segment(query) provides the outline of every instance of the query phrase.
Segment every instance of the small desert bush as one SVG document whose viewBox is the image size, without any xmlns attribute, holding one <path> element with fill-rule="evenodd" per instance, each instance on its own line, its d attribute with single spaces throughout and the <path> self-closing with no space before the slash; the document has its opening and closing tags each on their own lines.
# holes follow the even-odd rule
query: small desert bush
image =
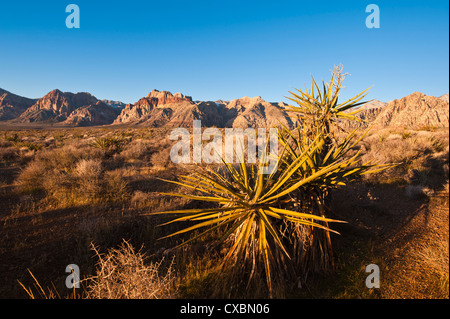
<svg viewBox="0 0 450 319">
<path fill-rule="evenodd" d="M 170 148 L 168 147 L 162 147 L 152 155 L 150 161 L 152 165 L 156 167 L 163 168 L 170 166 L 172 162 L 170 158 Z"/>
<path fill-rule="evenodd" d="M 120 154 L 120 158 L 121 156 L 125 161 L 142 160 L 146 159 L 147 155 L 148 157 L 150 153 L 150 148 L 148 144 L 144 140 L 140 139 L 139 140 L 135 140 L 125 146 L 123 150 Z"/>
<path fill-rule="evenodd" d="M 20 150 L 16 147 L 12 146 L 8 147 L 4 147 L 0 148 L 0 162 L 8 162 L 15 161 L 19 158 L 20 154 Z"/>
<path fill-rule="evenodd" d="M 58 148 L 50 149 L 43 150 L 36 155 L 36 160 L 42 163 L 45 167 L 62 169 L 68 171 L 73 170 L 80 159 L 97 159 L 105 157 L 103 151 L 82 143 L 73 143 Z"/>
<path fill-rule="evenodd" d="M 140 251 L 136 251 L 130 243 L 123 241 L 122 245 L 116 249 L 110 249 L 107 255 L 103 257 L 93 245 L 92 248 L 95 252 L 99 260 L 96 275 L 88 279 L 87 298 L 94 299 L 165 299 L 174 298 L 176 294 L 175 285 L 175 278 L 171 263 L 163 272 L 163 261 L 156 263 L 150 262 L 146 263 L 146 256 Z"/>
<path fill-rule="evenodd" d="M 12 146 L 14 144 L 10 141 L 6 140 L 0 140 L 0 148 L 4 148 Z"/>
<path fill-rule="evenodd" d="M 41 150 L 36 156 L 28 165 L 23 168 L 18 178 L 18 183 L 22 191 L 28 192 L 44 189 L 44 179 L 48 179 L 47 183 L 52 183 L 51 179 L 53 175 L 57 177 L 61 175 L 68 175 L 73 172 L 79 162 L 84 159 L 88 160 L 89 159 L 98 158 L 102 156 L 97 150 L 77 145 L 68 145 L 60 148 Z"/>
<path fill-rule="evenodd" d="M 39 161 L 32 161 L 22 170 L 19 176 L 17 181 L 21 190 L 26 193 L 30 193 L 41 190 L 43 187 L 43 183 L 44 177 L 46 173 L 46 167 L 42 165 Z"/>
<path fill-rule="evenodd" d="M 130 196 L 127 183 L 124 176 L 124 169 L 117 169 L 111 171 L 105 172 L 103 187 L 104 197 L 107 201 L 114 202 L 122 202 L 128 200 Z"/>
</svg>

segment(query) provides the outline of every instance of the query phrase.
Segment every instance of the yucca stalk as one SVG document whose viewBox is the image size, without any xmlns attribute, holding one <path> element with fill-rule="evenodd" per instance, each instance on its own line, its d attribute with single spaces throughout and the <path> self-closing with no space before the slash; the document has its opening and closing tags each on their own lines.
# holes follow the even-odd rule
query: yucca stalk
<svg viewBox="0 0 450 319">
<path fill-rule="evenodd" d="M 338 125 L 340 119 L 355 121 L 362 121 L 359 117 L 355 116 L 360 110 L 349 111 L 368 102 L 362 102 L 363 98 L 367 95 L 369 88 L 365 90 L 353 97 L 343 102 L 339 102 L 339 97 L 345 76 L 342 72 L 342 66 L 336 66 L 333 70 L 330 82 L 326 83 L 322 80 L 322 91 L 316 81 L 312 77 L 311 91 L 306 88 L 303 90 L 296 89 L 296 93 L 289 91 L 291 95 L 288 99 L 296 103 L 296 107 L 290 106 L 286 109 L 297 116 L 301 124 L 312 129 L 319 128 L 324 129 L 326 134 L 331 133 L 332 128 Z"/>
</svg>

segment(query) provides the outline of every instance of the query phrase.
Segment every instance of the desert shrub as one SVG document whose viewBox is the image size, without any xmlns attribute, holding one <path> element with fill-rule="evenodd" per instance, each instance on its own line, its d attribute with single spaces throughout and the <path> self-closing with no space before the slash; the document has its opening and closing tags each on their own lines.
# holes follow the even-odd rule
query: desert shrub
<svg viewBox="0 0 450 319">
<path fill-rule="evenodd" d="M 46 199 L 55 202 L 59 206 L 63 207 L 67 207 L 72 206 L 81 201 L 82 199 L 79 195 L 75 186 L 76 180 L 72 175 L 63 170 L 55 168 L 54 169 L 46 171 L 42 183 L 42 187 L 46 193 Z M 83 198 L 85 197 L 86 192 L 82 191 Z"/>
<path fill-rule="evenodd" d="M 103 185 L 103 195 L 106 200 L 113 202 L 122 202 L 127 200 L 130 198 L 130 194 L 127 183 L 124 177 L 124 169 L 117 169 L 111 171 L 105 172 L 104 180 Z"/>
<path fill-rule="evenodd" d="M 47 149 L 43 150 L 36 155 L 36 160 L 42 163 L 45 167 L 62 169 L 68 171 L 70 171 L 74 169 L 77 162 L 82 159 L 100 159 L 104 157 L 104 153 L 103 151 L 81 143 L 73 143 L 71 144 L 62 146 L 62 147 L 51 149 Z"/>
<path fill-rule="evenodd" d="M 20 151 L 17 147 L 11 146 L 10 147 L 6 147 L 0 148 L 0 162 L 9 162 L 17 160 L 20 156 Z"/>
<path fill-rule="evenodd" d="M 103 169 L 101 160 L 97 159 L 81 159 L 76 165 L 73 174 L 77 179 L 77 188 L 79 188 L 80 196 L 82 198 L 84 197 L 88 199 L 92 202 L 101 197 L 103 189 L 101 184 L 101 180 Z"/>
<path fill-rule="evenodd" d="M 0 148 L 6 148 L 11 146 L 14 144 L 10 141 L 6 140 L 0 140 Z"/>
<path fill-rule="evenodd" d="M 96 275 L 88 279 L 87 294 L 87 298 L 94 299 L 167 299 L 176 297 L 175 282 L 175 277 L 171 264 L 163 272 L 162 261 L 158 263 L 146 262 L 146 256 L 139 251 L 135 251 L 132 245 L 125 240 L 120 247 L 116 249 L 110 249 L 106 256 L 102 256 L 94 246 L 93 248 L 99 261 L 97 265 Z"/>
<path fill-rule="evenodd" d="M 420 179 L 419 183 L 426 186 L 430 186 L 438 181 L 440 176 L 445 175 L 445 168 L 448 163 L 448 146 L 445 146 L 449 139 L 437 133 L 422 131 L 418 132 L 412 132 L 408 138 L 404 138 L 400 135 L 395 134 L 389 135 L 383 143 L 379 143 L 378 138 L 379 134 L 386 134 L 386 132 L 382 132 L 373 135 L 365 139 L 366 151 L 362 158 L 366 161 L 370 160 L 382 163 L 398 163 L 398 165 L 380 173 L 373 178 L 378 179 L 395 180 L 402 179 L 408 182 L 408 175 L 415 171 L 420 173 Z"/>
<path fill-rule="evenodd" d="M 29 142 L 19 142 L 15 144 L 18 146 L 23 147 L 25 147 L 29 149 L 29 150 L 36 151 L 41 150 L 44 146 L 45 145 Z"/>
<path fill-rule="evenodd" d="M 158 167 L 164 168 L 171 165 L 172 163 L 170 157 L 170 148 L 168 147 L 162 147 L 151 156 L 150 161 L 153 166 Z"/>
<path fill-rule="evenodd" d="M 135 140 L 125 146 L 123 150 L 120 154 L 121 157 L 126 161 L 137 160 L 141 160 L 147 158 L 145 157 L 149 155 L 149 147 L 148 143 L 144 142 L 143 140 L 139 139 L 140 140 Z"/>
<path fill-rule="evenodd" d="M 46 175 L 47 171 L 46 167 L 38 161 L 32 161 L 21 171 L 17 180 L 19 186 L 22 191 L 28 193 L 37 191 L 43 189 L 43 180 Z"/>
<path fill-rule="evenodd" d="M 134 192 L 132 197 L 131 198 L 131 205 L 138 208 L 144 207 L 149 205 L 153 204 L 153 202 L 151 196 L 147 193 L 138 190 Z"/>
<path fill-rule="evenodd" d="M 17 180 L 20 188 L 24 192 L 32 192 L 40 190 L 45 191 L 48 200 L 55 202 L 59 205 L 65 207 L 75 205 L 88 204 L 106 202 L 115 202 L 127 200 L 129 196 L 126 183 L 124 179 L 123 174 L 120 170 L 106 171 L 103 165 L 104 152 L 88 145 L 70 144 L 57 149 L 45 150 L 41 151 L 32 162 L 27 165 L 21 172 Z"/>
<path fill-rule="evenodd" d="M 74 175 L 80 178 L 85 179 L 99 179 L 100 175 L 102 172 L 102 164 L 101 160 L 97 159 L 80 159 L 82 160 L 78 161 L 73 172 L 74 172 Z"/>
</svg>

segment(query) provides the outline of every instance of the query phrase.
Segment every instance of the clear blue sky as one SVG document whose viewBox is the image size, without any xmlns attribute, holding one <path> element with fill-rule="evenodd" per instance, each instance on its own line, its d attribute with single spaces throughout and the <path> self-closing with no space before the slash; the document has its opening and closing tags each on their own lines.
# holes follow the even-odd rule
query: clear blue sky
<svg viewBox="0 0 450 319">
<path fill-rule="evenodd" d="M 107 98 L 133 103 L 153 89 L 181 92 L 198 100 L 232 99 L 247 96 L 260 96 L 269 101 L 284 101 L 288 91 L 309 84 L 312 75 L 318 80 L 328 80 L 331 67 L 342 63 L 345 71 L 351 74 L 344 83 L 346 97 L 373 86 L 367 98 L 386 101 L 405 96 L 415 91 L 437 96 L 448 92 L 449 80 L 449 5 L 447 0 L 417 1 L 413 0 L 293 1 L 233 1 L 134 1 L 59 0 L 55 1 L 1 1 L 0 6 L 0 88 L 28 97 L 40 97 L 55 88 L 65 91 L 76 92 L 87 91 L 101 99 Z M 77 29 L 66 29 L 66 6 L 73 3 L 80 7 L 81 28 Z M 369 30 L 365 25 L 367 5 L 373 3 L 379 5 L 381 28 Z"/>
</svg>

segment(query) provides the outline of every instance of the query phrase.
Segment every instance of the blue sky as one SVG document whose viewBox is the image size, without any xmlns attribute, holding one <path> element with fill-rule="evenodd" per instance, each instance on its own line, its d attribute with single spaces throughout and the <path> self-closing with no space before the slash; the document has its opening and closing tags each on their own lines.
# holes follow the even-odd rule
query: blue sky
<svg viewBox="0 0 450 319">
<path fill-rule="evenodd" d="M 328 80 L 333 65 L 342 64 L 349 75 L 345 81 L 344 99 L 373 85 L 367 98 L 388 101 L 417 91 L 436 96 L 449 92 L 449 1 L 379 0 L 327 1 L 233 1 L 111 1 L 59 0 L 55 1 L 2 1 L 0 5 L 0 88 L 28 97 L 40 97 L 55 88 L 65 91 L 78 92 L 87 91 L 101 99 L 110 99 L 133 103 L 153 89 L 166 90 L 192 96 L 196 100 L 232 99 L 247 96 L 260 96 L 269 101 L 284 101 L 290 90 L 310 84 L 312 74 L 318 80 Z M 64 23 L 68 14 L 64 9 L 72 2 L 80 7 L 80 29 L 68 29 Z M 376 3 L 380 9 L 380 29 L 368 29 L 365 24 L 367 4 Z"/>
</svg>

